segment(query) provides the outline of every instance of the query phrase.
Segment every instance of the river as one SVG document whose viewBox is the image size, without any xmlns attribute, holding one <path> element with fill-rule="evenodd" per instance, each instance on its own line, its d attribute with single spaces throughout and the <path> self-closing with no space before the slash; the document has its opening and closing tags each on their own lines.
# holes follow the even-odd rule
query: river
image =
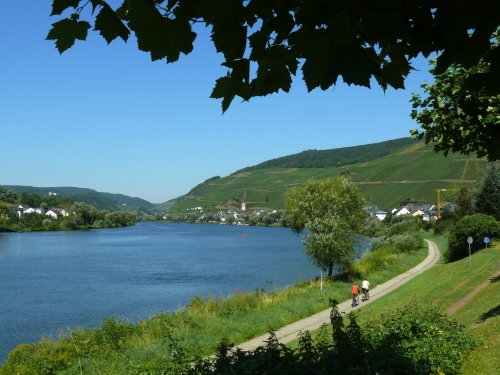
<svg viewBox="0 0 500 375">
<path fill-rule="evenodd" d="M 155 223 L 139 223 L 133 227 L 82 231 L 40 232 L 0 234 L 0 364 L 6 359 L 9 352 L 21 343 L 37 343 L 43 334 L 57 336 L 57 332 L 68 327 L 95 327 L 109 314 L 135 321 L 149 317 L 154 312 L 171 311 L 184 306 L 195 296 L 230 295 L 234 290 L 251 291 L 258 287 L 267 290 L 292 284 L 318 275 L 319 271 L 311 266 L 304 253 L 300 238 L 289 229 L 281 228 Z"/>
</svg>

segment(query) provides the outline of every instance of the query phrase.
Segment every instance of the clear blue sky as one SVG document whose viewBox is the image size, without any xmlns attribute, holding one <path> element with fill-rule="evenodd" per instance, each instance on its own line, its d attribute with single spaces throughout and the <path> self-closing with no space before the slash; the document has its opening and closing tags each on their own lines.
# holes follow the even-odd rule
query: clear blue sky
<svg viewBox="0 0 500 375">
<path fill-rule="evenodd" d="M 216 52 L 209 39 L 209 29 L 200 28 L 194 52 L 187 56 L 183 55 L 177 63 L 167 65 L 164 60 L 152 63 L 149 54 L 139 51 L 133 37 L 126 43 L 118 39 L 109 45 L 95 32 L 90 32 L 87 42 L 77 41 L 73 47 L 60 56 L 53 42 L 44 40 L 52 24 L 59 17 L 49 17 L 52 0 L 0 1 L 0 124 L 1 154 L 0 185 L 73 186 L 140 197 L 155 203 L 160 203 L 184 194 L 197 184 L 215 175 L 226 176 L 239 169 L 271 159 L 311 149 L 328 149 L 373 143 L 407 136 L 416 125 L 410 118 L 411 105 L 409 101 L 412 92 L 421 92 L 420 85 L 425 80 L 431 80 L 427 63 L 422 57 L 413 64 L 419 70 L 412 73 L 406 81 L 406 90 L 389 90 L 385 93 L 375 84 L 369 89 L 340 84 L 325 92 L 318 90 L 308 93 L 300 77 L 296 78 L 289 94 L 281 93 L 245 102 L 235 100 L 223 116 L 220 101 L 209 98 L 216 79 L 226 74 L 226 68 L 220 66 L 223 57 Z"/>
</svg>

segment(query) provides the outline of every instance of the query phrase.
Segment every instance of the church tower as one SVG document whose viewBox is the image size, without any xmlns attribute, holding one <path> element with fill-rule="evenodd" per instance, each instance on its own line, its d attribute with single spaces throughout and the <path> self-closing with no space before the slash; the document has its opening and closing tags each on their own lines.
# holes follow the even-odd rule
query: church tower
<svg viewBox="0 0 500 375">
<path fill-rule="evenodd" d="M 245 212 L 246 208 L 245 197 L 246 199 L 246 192 L 245 190 L 242 200 L 241 207 L 241 211 Z"/>
</svg>

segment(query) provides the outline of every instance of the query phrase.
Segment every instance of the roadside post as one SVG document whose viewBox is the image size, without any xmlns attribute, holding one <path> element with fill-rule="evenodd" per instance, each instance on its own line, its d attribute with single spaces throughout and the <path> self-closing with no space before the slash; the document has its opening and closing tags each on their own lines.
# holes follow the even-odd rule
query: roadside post
<svg viewBox="0 0 500 375">
<path fill-rule="evenodd" d="M 320 271 L 320 295 L 322 295 L 323 284 L 322 279 L 322 268 Z"/>
<path fill-rule="evenodd" d="M 471 244 L 473 243 L 473 239 L 470 235 L 467 239 L 467 243 L 469 244 L 469 264 L 471 267 Z"/>
<path fill-rule="evenodd" d="M 491 240 L 487 237 L 485 237 L 484 240 L 483 240 L 486 246 L 486 251 L 487 249 L 488 244 L 490 241 Z"/>
</svg>

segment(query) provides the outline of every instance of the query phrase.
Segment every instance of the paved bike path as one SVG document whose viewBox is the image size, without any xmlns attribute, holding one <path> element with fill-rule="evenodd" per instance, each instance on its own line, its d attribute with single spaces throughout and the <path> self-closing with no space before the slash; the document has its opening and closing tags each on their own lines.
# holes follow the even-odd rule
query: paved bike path
<svg viewBox="0 0 500 375">
<path fill-rule="evenodd" d="M 415 267 L 402 274 L 401 274 L 386 282 L 377 286 L 370 290 L 370 300 L 365 302 L 360 302 L 360 304 L 353 308 L 351 306 L 351 299 L 341 303 L 338 306 L 340 312 L 348 313 L 368 304 L 373 301 L 387 294 L 433 266 L 437 263 L 440 257 L 440 253 L 436 244 L 429 240 L 425 240 L 428 244 L 429 253 L 426 259 Z M 306 330 L 311 331 L 318 329 L 325 323 L 330 324 L 330 314 L 331 308 L 325 310 L 281 328 L 275 332 L 279 342 L 285 344 L 297 338 L 299 333 Z M 235 346 L 245 351 L 251 351 L 262 345 L 269 338 L 269 334 L 266 334 Z"/>
</svg>

